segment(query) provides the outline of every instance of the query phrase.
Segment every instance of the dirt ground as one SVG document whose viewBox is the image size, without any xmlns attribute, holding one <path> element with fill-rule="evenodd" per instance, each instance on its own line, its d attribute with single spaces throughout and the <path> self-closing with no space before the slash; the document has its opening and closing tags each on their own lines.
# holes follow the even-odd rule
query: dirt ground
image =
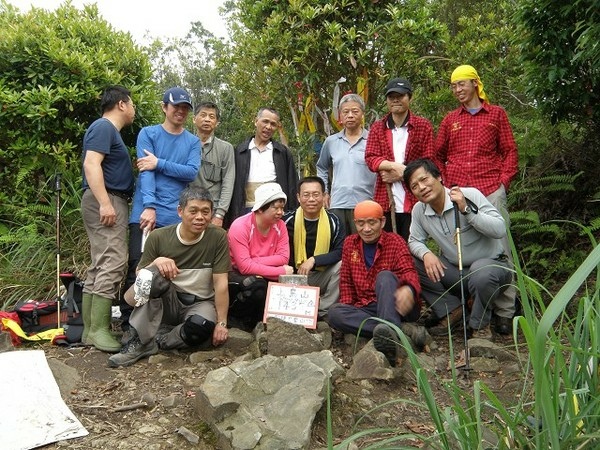
<svg viewBox="0 0 600 450">
<path fill-rule="evenodd" d="M 49 360 L 54 358 L 78 370 L 81 378 L 64 400 L 90 434 L 86 437 L 61 442 L 44 447 L 48 449 L 140 449 L 153 450 L 173 448 L 184 449 L 215 449 L 215 438 L 207 425 L 200 422 L 192 406 L 194 394 L 208 372 L 232 362 L 233 357 L 217 352 L 209 352 L 206 361 L 191 363 L 190 352 L 162 352 L 150 362 L 146 359 L 128 368 L 111 369 L 107 367 L 108 355 L 92 348 L 76 348 L 68 349 L 46 345 L 44 349 Z M 370 428 L 389 427 L 402 432 L 433 433 L 434 429 L 428 412 L 409 403 L 395 402 L 364 415 L 375 407 L 395 399 L 420 400 L 414 374 L 404 365 L 400 376 L 392 381 L 364 380 L 350 380 L 344 377 L 335 383 L 332 398 L 333 433 L 334 443 L 338 443 L 357 430 Z M 458 383 L 466 390 L 478 379 L 483 381 L 508 404 L 514 402 L 522 387 L 521 374 L 499 365 L 499 370 L 482 372 L 472 371 L 468 378 L 459 373 Z M 436 367 L 428 372 L 439 405 L 451 405 L 449 398 L 441 383 L 452 382 L 451 372 L 447 370 L 449 355 L 448 338 L 437 338 L 427 355 Z M 315 418 L 310 449 L 327 448 L 326 406 Z M 337 338 L 331 350 L 339 361 L 347 370 L 351 365 L 353 348 Z M 509 350 L 514 350 L 512 338 L 495 335 L 493 341 Z M 199 437 L 199 443 L 192 443 L 184 435 L 186 429 Z M 461 337 L 454 337 L 454 351 L 458 352 L 464 348 Z M 384 436 L 380 435 L 359 441 L 359 448 Z M 415 448 L 423 446 L 422 442 L 411 441 Z M 150 406 L 140 407 L 142 400 L 148 401 Z"/>
</svg>

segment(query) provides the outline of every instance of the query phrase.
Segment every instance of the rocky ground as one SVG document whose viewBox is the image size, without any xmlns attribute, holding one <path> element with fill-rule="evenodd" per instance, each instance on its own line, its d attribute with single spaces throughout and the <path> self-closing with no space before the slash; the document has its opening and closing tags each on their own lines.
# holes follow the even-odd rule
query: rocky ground
<svg viewBox="0 0 600 450">
<path fill-rule="evenodd" d="M 163 352 L 127 368 L 111 369 L 106 366 L 108 355 L 92 348 L 80 347 L 67 349 L 48 345 L 43 345 L 52 370 L 59 381 L 63 398 L 90 434 L 86 437 L 56 443 L 44 448 L 97 449 L 217 449 L 215 437 L 208 426 L 199 420 L 193 406 L 193 399 L 206 374 L 215 369 L 232 363 L 236 356 L 227 350 L 199 352 Z M 386 381 L 374 379 L 353 380 L 345 376 L 335 382 L 332 397 L 333 435 L 334 443 L 338 443 L 357 430 L 384 427 L 406 432 L 431 434 L 434 430 L 427 410 L 405 402 L 393 402 L 366 414 L 378 405 L 401 399 L 420 401 L 415 378 L 407 362 L 397 368 L 393 379 Z M 472 370 L 467 378 L 460 372 L 457 382 L 467 390 L 475 380 L 482 380 L 498 395 L 508 403 L 513 402 L 523 386 L 517 360 L 490 357 L 484 358 L 472 357 Z M 439 405 L 451 405 L 450 399 L 441 384 L 453 381 L 448 365 L 450 359 L 448 338 L 437 338 L 427 353 L 421 355 L 422 364 L 426 367 Z M 315 419 L 310 449 L 327 448 L 326 407 L 323 407 Z M 348 370 L 353 362 L 354 345 L 342 337 L 334 340 L 331 350 L 338 362 Z M 513 339 L 494 335 L 493 342 L 501 349 L 514 350 Z M 376 437 L 362 439 L 356 449 L 383 437 L 380 432 Z M 456 336 L 453 351 L 458 352 L 463 348 L 462 339 Z M 421 442 L 413 441 L 414 447 L 423 447 Z"/>
</svg>

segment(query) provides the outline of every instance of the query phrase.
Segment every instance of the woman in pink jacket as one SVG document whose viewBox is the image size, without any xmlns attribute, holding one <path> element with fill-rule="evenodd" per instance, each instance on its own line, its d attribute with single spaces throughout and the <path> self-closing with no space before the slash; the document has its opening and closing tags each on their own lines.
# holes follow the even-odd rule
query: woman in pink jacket
<svg viewBox="0 0 600 450">
<path fill-rule="evenodd" d="M 277 281 L 279 276 L 293 274 L 293 268 L 288 265 L 290 253 L 287 229 L 282 219 L 287 197 L 278 183 L 265 183 L 255 190 L 255 203 L 251 212 L 236 219 L 231 225 L 228 232 L 228 238 L 233 269 L 229 276 L 229 293 L 230 297 L 229 320 L 242 329 L 250 330 L 263 319 L 268 280 Z"/>
</svg>

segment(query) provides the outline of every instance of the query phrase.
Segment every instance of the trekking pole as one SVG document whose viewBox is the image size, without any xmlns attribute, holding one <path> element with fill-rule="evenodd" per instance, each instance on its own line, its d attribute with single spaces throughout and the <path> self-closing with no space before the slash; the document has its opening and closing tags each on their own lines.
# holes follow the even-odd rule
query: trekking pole
<svg viewBox="0 0 600 450">
<path fill-rule="evenodd" d="M 390 183 L 385 183 L 389 201 L 390 205 L 390 210 L 391 220 L 392 232 L 397 233 L 396 215 L 396 211 L 395 202 L 392 190 L 392 187 Z"/>
<path fill-rule="evenodd" d="M 453 202 L 454 213 L 455 217 L 455 240 L 457 248 L 458 264 L 460 285 L 461 297 L 461 303 L 463 318 L 463 328 L 465 352 L 465 365 L 464 370 L 467 374 L 470 370 L 470 358 L 468 344 L 466 312 L 466 303 L 463 280 L 463 274 L 462 251 L 461 245 L 460 222 L 460 212 L 457 203 Z"/>
<path fill-rule="evenodd" d="M 56 202 L 56 290 L 57 312 L 57 328 L 60 328 L 61 317 L 60 302 L 61 298 L 60 297 L 60 199 L 61 183 L 60 174 L 56 174 L 55 180 Z"/>
</svg>

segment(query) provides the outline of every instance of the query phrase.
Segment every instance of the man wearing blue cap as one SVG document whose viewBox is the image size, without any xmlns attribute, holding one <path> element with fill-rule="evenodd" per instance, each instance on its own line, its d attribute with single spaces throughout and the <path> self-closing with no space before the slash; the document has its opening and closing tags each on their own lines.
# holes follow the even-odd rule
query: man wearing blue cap
<svg viewBox="0 0 600 450">
<path fill-rule="evenodd" d="M 135 282 L 135 272 L 143 250 L 142 243 L 144 235 L 157 228 L 180 222 L 177 209 L 180 192 L 197 176 L 200 164 L 201 146 L 199 138 L 184 128 L 190 112 L 193 108 L 191 98 L 187 91 L 179 87 L 172 87 L 164 93 L 161 106 L 165 116 L 164 123 L 145 127 L 140 131 L 137 141 L 137 167 L 139 171 L 129 223 L 129 250 L 128 273 L 123 293 Z M 123 321 L 122 327 L 125 332 L 128 328 L 128 318 L 132 308 L 121 300 L 121 309 Z"/>
</svg>

